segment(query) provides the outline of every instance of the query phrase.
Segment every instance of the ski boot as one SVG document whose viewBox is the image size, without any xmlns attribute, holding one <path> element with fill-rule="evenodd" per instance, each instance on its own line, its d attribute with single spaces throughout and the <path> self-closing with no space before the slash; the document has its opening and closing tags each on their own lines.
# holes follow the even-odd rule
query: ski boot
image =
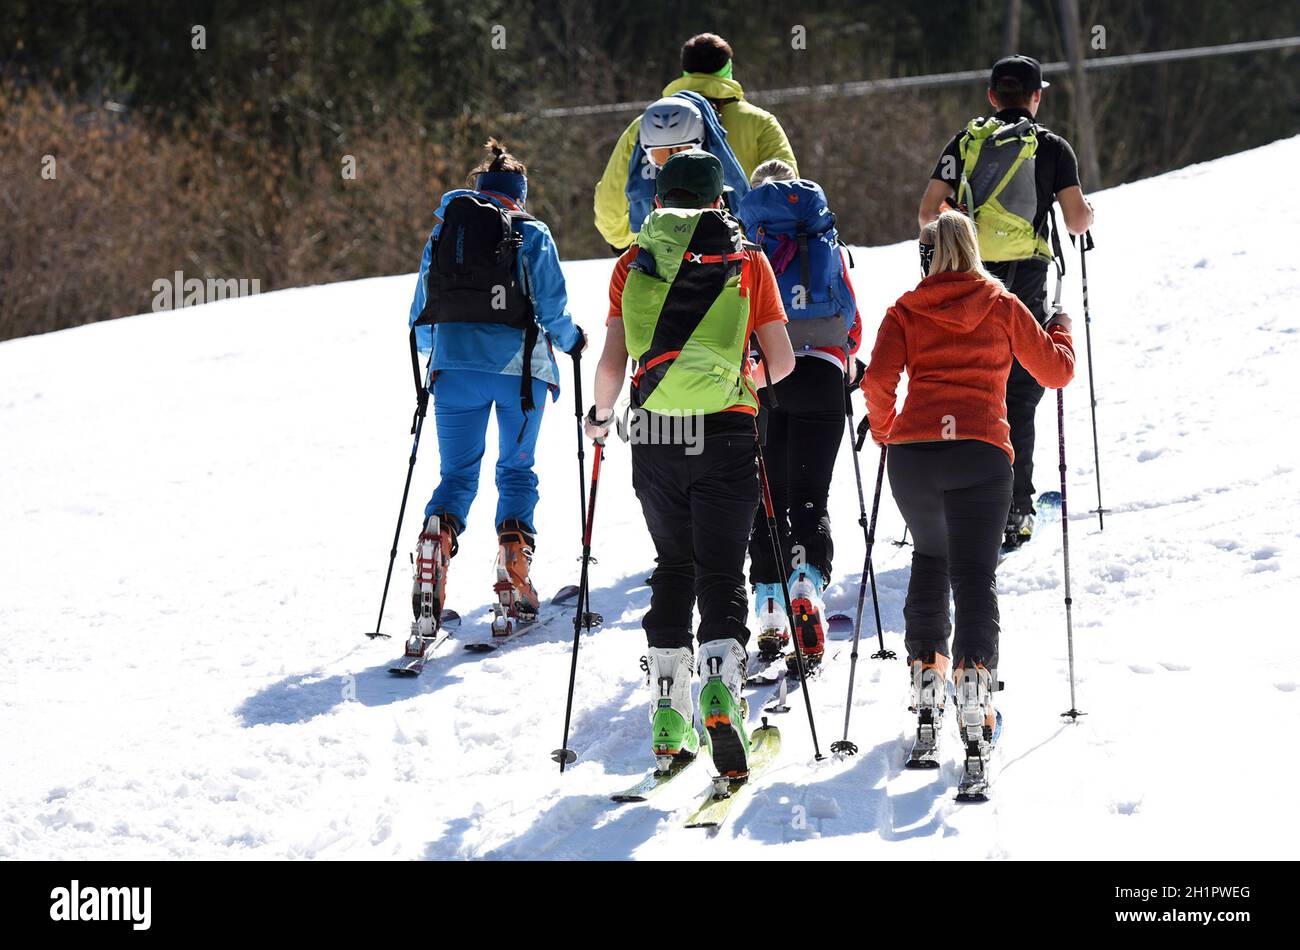
<svg viewBox="0 0 1300 950">
<path fill-rule="evenodd" d="M 1004 539 L 1003 546 L 1004 550 L 1014 550 L 1029 540 L 1033 534 L 1035 518 L 1035 509 L 1032 500 L 1018 507 L 1014 502 L 1009 512 L 1007 522 L 1004 532 Z"/>
<path fill-rule="evenodd" d="M 803 655 L 805 671 L 810 673 L 818 668 L 824 656 L 825 636 L 823 621 L 824 607 L 822 592 L 825 585 L 820 572 L 817 568 L 807 565 L 798 569 L 792 574 L 789 584 L 795 639 Z M 792 652 L 787 658 L 787 665 L 791 673 L 797 672 L 797 663 Z"/>
<path fill-rule="evenodd" d="M 978 802 L 987 801 L 989 758 L 1000 735 L 1001 719 L 993 704 L 993 692 L 1001 686 L 979 658 L 963 657 L 957 662 L 953 675 L 956 697 L 958 726 L 964 750 L 963 775 L 958 788 L 957 801 Z"/>
<path fill-rule="evenodd" d="M 909 711 L 917 715 L 916 739 L 906 765 L 910 769 L 934 769 L 940 767 L 939 752 L 940 726 L 943 717 L 948 686 L 949 658 L 942 653 L 930 652 L 910 661 L 911 688 Z"/>
<path fill-rule="evenodd" d="M 456 524 L 452 518 L 435 514 L 429 516 L 419 538 L 414 559 L 414 577 L 412 600 L 414 618 L 404 655 L 414 657 L 422 656 L 426 644 L 434 638 L 441 625 L 441 620 L 449 562 L 456 549 Z"/>
<path fill-rule="evenodd" d="M 497 601 L 493 608 L 495 613 L 491 626 L 493 637 L 507 637 L 515 632 L 516 625 L 525 626 L 536 622 L 540 605 L 539 597 L 528 576 L 534 548 L 534 536 L 517 520 L 508 520 L 498 527 L 499 551 L 495 567 L 496 573 L 494 592 Z"/>
<path fill-rule="evenodd" d="M 749 740 L 745 725 L 747 705 L 740 695 L 747 661 L 747 650 L 737 641 L 730 638 L 706 642 L 700 646 L 699 670 L 703 681 L 699 698 L 700 713 L 714 765 L 722 777 L 741 778 L 748 774 Z"/>
<path fill-rule="evenodd" d="M 692 699 L 693 659 L 690 649 L 683 647 L 671 649 L 650 648 L 648 657 L 647 672 L 652 692 L 650 711 L 652 746 L 657 772 L 666 773 L 696 756 L 699 748 L 699 737 L 694 720 L 694 707 Z"/>
<path fill-rule="evenodd" d="M 783 596 L 779 583 L 760 583 L 755 586 L 755 608 L 759 630 L 757 641 L 758 654 L 761 660 L 770 662 L 778 658 L 790 641 L 790 624 L 784 608 Z"/>
</svg>

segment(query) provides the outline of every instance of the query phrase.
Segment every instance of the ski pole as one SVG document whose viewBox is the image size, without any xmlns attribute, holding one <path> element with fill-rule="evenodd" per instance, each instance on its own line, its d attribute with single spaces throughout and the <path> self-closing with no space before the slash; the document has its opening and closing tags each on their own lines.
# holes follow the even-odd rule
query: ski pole
<svg viewBox="0 0 1300 950">
<path fill-rule="evenodd" d="M 412 423 L 413 442 L 410 452 L 407 472 L 388 564 L 375 631 L 365 633 L 369 639 L 391 637 L 381 632 L 382 621 L 389 589 L 412 479 L 423 425 L 426 416 L 429 399 L 429 387 L 432 381 L 432 357 L 422 380 L 420 371 L 415 331 L 412 327 L 409 338 L 413 374 L 417 395 L 417 405 Z"/>
<path fill-rule="evenodd" d="M 563 745 L 552 753 L 552 759 L 560 764 L 560 772 L 564 773 L 566 765 L 576 760 L 576 753 L 568 748 L 568 744 L 581 633 L 587 614 L 589 591 L 589 566 L 591 559 L 591 542 L 600 468 L 603 455 L 603 443 L 596 441 L 593 456 L 590 492 L 583 529 L 583 548 L 578 600 L 574 623 L 574 637 L 565 716 Z"/>
<path fill-rule="evenodd" d="M 773 563 L 777 564 L 787 618 L 794 616 L 787 578 L 780 568 L 784 561 L 780 553 L 784 546 L 779 537 L 779 529 L 771 494 L 764 455 L 759 437 L 756 418 L 754 431 L 762 498 L 767 520 L 769 539 L 772 550 Z M 802 645 L 796 642 L 793 650 L 810 727 L 816 760 L 820 761 L 824 757 L 820 751 L 808 689 L 807 675 L 802 653 Z"/>
<path fill-rule="evenodd" d="M 885 650 L 872 562 L 875 527 L 886 464 L 887 448 L 882 446 L 877 479 L 873 497 L 872 516 L 868 522 L 862 491 L 860 469 L 856 452 L 853 453 L 855 472 L 857 477 L 860 503 L 860 514 L 859 523 L 863 527 L 866 544 L 866 555 L 855 617 L 853 646 L 851 653 L 850 673 L 845 712 L 844 734 L 842 739 L 832 744 L 832 752 L 854 755 L 859 749 L 848 737 L 859 645 L 866 588 L 869 580 L 871 586 L 880 650 L 872 658 L 887 659 L 896 657 L 894 652 Z M 851 410 L 850 406 L 849 425 L 851 431 Z"/>
<path fill-rule="evenodd" d="M 891 542 L 894 546 L 901 548 L 908 545 L 907 537 L 909 528 L 906 524 L 905 527 L 902 539 Z"/>
<path fill-rule="evenodd" d="M 581 362 L 581 352 L 573 354 L 575 400 L 574 405 L 575 424 L 577 436 L 578 448 L 577 454 L 579 471 L 580 504 L 579 513 L 583 530 L 585 530 L 586 496 L 585 447 L 583 428 L 584 405 L 582 391 Z"/>
<path fill-rule="evenodd" d="M 1089 230 L 1084 235 L 1079 245 L 1082 293 L 1085 321 L 1085 337 L 1088 368 L 1092 432 L 1097 498 L 1097 507 L 1092 513 L 1098 514 L 1099 530 L 1104 530 L 1104 514 L 1110 510 L 1103 508 L 1101 483 L 1096 411 L 1097 404 L 1095 392 L 1090 327 L 1090 313 L 1088 283 L 1086 267 L 1086 253 L 1095 247 Z"/>
<path fill-rule="evenodd" d="M 1067 476 L 1064 421 L 1064 390 L 1062 386 L 1057 392 L 1058 445 L 1063 553 L 1064 600 L 1067 629 L 1067 644 L 1071 705 L 1070 709 L 1060 715 L 1075 721 L 1084 713 L 1078 710 L 1075 697 L 1075 680 L 1072 623 L 1072 606 L 1068 536 Z M 1063 276 L 1063 268 L 1058 264 L 1055 294 L 1048 321 L 1060 313 Z"/>
</svg>

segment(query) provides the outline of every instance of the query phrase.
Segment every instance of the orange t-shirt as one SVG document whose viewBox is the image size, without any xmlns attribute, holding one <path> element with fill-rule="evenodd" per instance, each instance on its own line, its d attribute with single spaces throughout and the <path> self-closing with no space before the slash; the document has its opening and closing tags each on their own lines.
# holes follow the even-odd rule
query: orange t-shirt
<svg viewBox="0 0 1300 950">
<path fill-rule="evenodd" d="M 746 338 L 750 337 L 758 327 L 777 322 L 788 323 L 776 278 L 766 255 L 760 250 L 745 250 L 744 255 L 740 294 L 749 299 L 749 311 Z M 633 244 L 618 258 L 610 281 L 609 294 L 610 304 L 606 324 L 616 319 L 622 321 L 622 297 L 629 270 L 640 249 L 638 245 Z M 753 360 L 746 358 L 742 367 L 742 373 L 749 387 L 753 390 L 752 372 Z M 754 410 L 745 405 L 737 405 L 724 410 L 754 414 Z"/>
</svg>

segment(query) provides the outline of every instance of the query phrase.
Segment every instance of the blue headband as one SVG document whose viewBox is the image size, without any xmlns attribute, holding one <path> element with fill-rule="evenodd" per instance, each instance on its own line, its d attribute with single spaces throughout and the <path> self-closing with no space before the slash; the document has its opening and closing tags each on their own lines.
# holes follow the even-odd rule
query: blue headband
<svg viewBox="0 0 1300 950">
<path fill-rule="evenodd" d="M 527 179 L 523 174 L 508 172 L 481 172 L 476 179 L 476 189 L 482 191 L 489 191 L 504 195 L 513 199 L 521 205 L 526 201 L 527 191 Z"/>
</svg>

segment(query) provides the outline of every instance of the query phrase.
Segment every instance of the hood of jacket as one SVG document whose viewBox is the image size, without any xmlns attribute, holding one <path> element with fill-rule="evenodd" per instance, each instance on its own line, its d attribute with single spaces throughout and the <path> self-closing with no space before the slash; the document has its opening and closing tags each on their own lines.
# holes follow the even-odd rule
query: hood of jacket
<svg viewBox="0 0 1300 950">
<path fill-rule="evenodd" d="M 969 333 L 978 328 L 990 314 L 996 302 L 1006 292 L 1001 284 L 973 273 L 946 272 L 924 278 L 914 290 L 901 296 L 895 305 L 901 315 L 913 319 L 929 319 L 944 329 L 961 334 Z"/>
<path fill-rule="evenodd" d="M 711 99 L 720 101 L 730 99 L 744 100 L 744 92 L 740 83 L 733 79 L 729 79 L 702 73 L 691 73 L 674 80 L 664 87 L 662 95 L 666 97 L 680 91 L 692 91 Z"/>
</svg>

